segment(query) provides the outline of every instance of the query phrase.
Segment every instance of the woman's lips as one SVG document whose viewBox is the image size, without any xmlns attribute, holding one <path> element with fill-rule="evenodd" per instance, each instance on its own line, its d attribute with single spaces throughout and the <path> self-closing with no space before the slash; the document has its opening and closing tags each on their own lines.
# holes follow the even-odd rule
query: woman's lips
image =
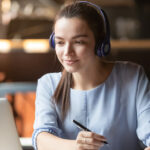
<svg viewBox="0 0 150 150">
<path fill-rule="evenodd" d="M 64 61 L 67 65 L 71 65 L 77 62 L 79 60 L 64 60 Z"/>
</svg>

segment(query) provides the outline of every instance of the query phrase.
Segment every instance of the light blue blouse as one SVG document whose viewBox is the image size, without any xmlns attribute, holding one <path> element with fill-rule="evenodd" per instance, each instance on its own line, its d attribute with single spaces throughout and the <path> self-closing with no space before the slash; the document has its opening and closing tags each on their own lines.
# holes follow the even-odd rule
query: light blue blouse
<svg viewBox="0 0 150 150">
<path fill-rule="evenodd" d="M 136 64 L 128 62 L 116 62 L 113 69 L 111 73 L 105 82 L 90 90 L 77 90 L 71 89 L 70 94 L 70 109 L 63 123 L 61 120 L 60 113 L 60 107 L 53 102 L 51 98 L 56 88 L 61 77 L 61 73 L 50 73 L 45 75 L 38 80 L 38 83 L 36 95 L 36 108 L 34 128 L 34 132 L 32 137 L 33 141 L 33 145 L 36 150 L 36 138 L 39 133 L 43 131 L 49 132 L 57 136 L 67 139 L 76 139 L 77 135 L 80 130 L 72 121 L 74 119 L 78 121 L 94 132 L 101 135 L 105 136 L 109 144 L 110 145 L 104 145 L 100 150 L 140 150 L 139 139 L 146 145 L 150 147 L 150 84 L 148 79 L 144 72 L 143 68 Z"/>
</svg>

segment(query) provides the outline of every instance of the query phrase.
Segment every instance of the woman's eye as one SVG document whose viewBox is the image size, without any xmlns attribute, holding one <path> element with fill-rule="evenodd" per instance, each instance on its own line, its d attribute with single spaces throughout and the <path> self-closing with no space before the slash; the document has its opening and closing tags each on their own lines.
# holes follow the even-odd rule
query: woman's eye
<svg viewBox="0 0 150 150">
<path fill-rule="evenodd" d="M 55 44 L 60 45 L 64 44 L 64 42 L 62 41 L 55 41 Z"/>
<path fill-rule="evenodd" d="M 75 41 L 76 44 L 85 44 L 85 42 L 83 41 Z"/>
</svg>

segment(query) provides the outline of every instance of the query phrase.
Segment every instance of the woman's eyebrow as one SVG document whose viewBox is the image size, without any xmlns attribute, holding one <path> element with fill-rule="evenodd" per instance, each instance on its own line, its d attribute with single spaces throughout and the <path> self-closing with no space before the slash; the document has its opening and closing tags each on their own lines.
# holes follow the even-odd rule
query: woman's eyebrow
<svg viewBox="0 0 150 150">
<path fill-rule="evenodd" d="M 86 34 L 79 34 L 81 35 L 77 35 L 73 37 L 71 38 L 74 39 L 82 37 L 88 37 L 88 35 Z"/>
<path fill-rule="evenodd" d="M 57 39 L 64 39 L 62 37 L 56 36 L 54 37 Z"/>
<path fill-rule="evenodd" d="M 88 35 L 86 34 L 82 34 L 74 36 L 71 38 L 74 39 L 82 37 L 88 37 Z M 55 36 L 56 39 L 64 39 L 64 38 L 59 36 Z"/>
</svg>

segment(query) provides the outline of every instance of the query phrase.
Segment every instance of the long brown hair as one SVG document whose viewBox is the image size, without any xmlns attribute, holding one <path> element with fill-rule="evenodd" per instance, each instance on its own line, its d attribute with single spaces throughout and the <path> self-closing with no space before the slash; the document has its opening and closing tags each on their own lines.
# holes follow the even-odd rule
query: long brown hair
<svg viewBox="0 0 150 150">
<path fill-rule="evenodd" d="M 96 43 L 98 43 L 100 44 L 104 39 L 105 35 L 105 30 L 103 18 L 96 8 L 92 8 L 94 7 L 86 3 L 84 3 L 74 2 L 76 3 L 72 3 L 63 7 L 57 15 L 55 21 L 56 24 L 56 21 L 63 17 L 68 18 L 77 17 L 82 19 L 87 22 L 87 23 L 89 27 L 93 33 L 95 38 Z M 53 97 L 54 101 L 58 104 L 59 103 L 61 104 L 62 118 L 64 119 L 69 108 L 70 104 L 70 91 L 72 79 L 72 75 L 64 69 L 62 73 L 62 76 L 58 85 L 54 93 Z M 97 44 L 95 46 L 96 48 Z"/>
</svg>

